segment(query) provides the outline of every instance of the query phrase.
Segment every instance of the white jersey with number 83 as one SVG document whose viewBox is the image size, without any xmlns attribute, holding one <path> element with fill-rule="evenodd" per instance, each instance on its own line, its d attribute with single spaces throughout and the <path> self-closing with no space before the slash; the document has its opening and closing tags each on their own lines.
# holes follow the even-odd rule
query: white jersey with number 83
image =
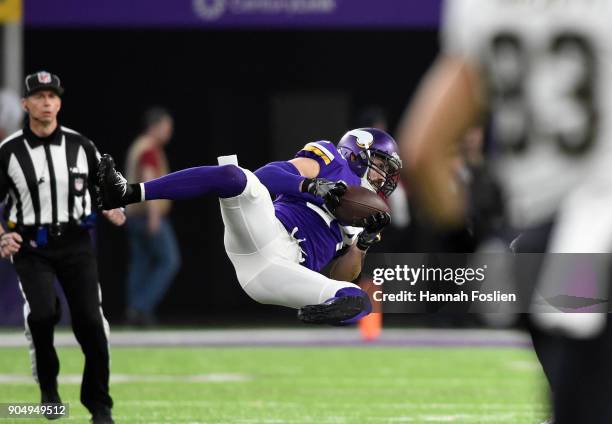
<svg viewBox="0 0 612 424">
<path fill-rule="evenodd" d="M 519 228 L 531 227 L 551 219 L 571 191 L 590 184 L 594 190 L 612 190 L 612 0 L 447 0 L 442 43 L 446 54 L 463 56 L 476 66 L 484 83 L 483 90 L 491 115 L 492 155 L 495 169 L 503 186 L 512 224 Z"/>
</svg>

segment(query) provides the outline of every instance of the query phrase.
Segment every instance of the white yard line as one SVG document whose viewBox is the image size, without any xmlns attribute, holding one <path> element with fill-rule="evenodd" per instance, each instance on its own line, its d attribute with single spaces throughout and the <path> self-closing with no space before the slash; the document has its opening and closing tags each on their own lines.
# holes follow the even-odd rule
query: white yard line
<svg viewBox="0 0 612 424">
<path fill-rule="evenodd" d="M 357 328 L 322 328 L 320 329 L 242 329 L 196 330 L 111 331 L 110 342 L 112 346 L 277 346 L 349 346 L 446 347 L 529 347 L 529 337 L 524 333 L 511 330 L 480 330 L 402 329 L 384 329 L 380 338 L 374 343 L 364 343 Z M 0 347 L 26 347 L 26 341 L 22 330 L 0 333 Z M 72 332 L 62 330 L 55 334 L 55 346 L 78 346 Z"/>
<path fill-rule="evenodd" d="M 111 373 L 111 384 L 130 383 L 175 383 L 179 382 L 188 383 L 207 383 L 242 382 L 252 380 L 252 377 L 244 374 L 224 373 L 186 375 L 182 376 L 176 375 L 136 375 Z M 0 384 L 34 384 L 34 380 L 30 375 L 10 374 L 0 374 Z M 81 384 L 82 375 L 77 374 L 60 374 L 59 379 L 59 384 Z"/>
</svg>

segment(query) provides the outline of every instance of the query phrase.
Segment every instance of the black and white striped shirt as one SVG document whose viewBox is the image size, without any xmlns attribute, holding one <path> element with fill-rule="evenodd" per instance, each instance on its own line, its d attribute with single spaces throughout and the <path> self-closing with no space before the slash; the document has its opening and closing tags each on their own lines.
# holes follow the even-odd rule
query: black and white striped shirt
<svg viewBox="0 0 612 424">
<path fill-rule="evenodd" d="M 0 143 L 0 203 L 6 200 L 5 218 L 10 224 L 36 226 L 81 221 L 96 209 L 92 204 L 95 172 L 100 155 L 92 141 L 71 129 L 59 126 L 53 134 L 44 138 L 37 137 L 26 124 L 25 128 L 13 134 Z"/>
</svg>

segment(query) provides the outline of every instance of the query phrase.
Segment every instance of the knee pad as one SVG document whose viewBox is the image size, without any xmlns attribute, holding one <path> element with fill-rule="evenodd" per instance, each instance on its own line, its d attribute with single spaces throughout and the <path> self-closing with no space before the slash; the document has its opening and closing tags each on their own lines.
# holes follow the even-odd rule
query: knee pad
<svg viewBox="0 0 612 424">
<path fill-rule="evenodd" d="M 219 197 L 226 198 L 234 197 L 243 192 L 247 184 L 247 177 L 244 171 L 236 165 L 229 164 L 225 165 L 219 166 L 218 171 L 220 176 L 224 183 L 224 187 L 219 192 Z"/>
</svg>

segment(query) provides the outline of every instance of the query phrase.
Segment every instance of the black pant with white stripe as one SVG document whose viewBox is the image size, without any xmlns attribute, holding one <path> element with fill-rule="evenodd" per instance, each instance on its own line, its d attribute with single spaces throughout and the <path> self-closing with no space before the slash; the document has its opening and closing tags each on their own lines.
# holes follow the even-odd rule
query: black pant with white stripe
<svg viewBox="0 0 612 424">
<path fill-rule="evenodd" d="M 73 330 L 85 356 L 85 365 L 81 389 L 81 401 L 91 412 L 112 407 L 112 400 L 109 394 L 109 368 L 108 325 L 102 313 L 97 271 L 97 264 L 89 235 L 84 229 L 74 229 L 59 237 L 50 239 L 48 245 L 42 248 L 33 247 L 31 242 L 25 234 L 21 250 L 13 259 L 26 301 L 26 334 L 31 344 L 31 356 L 34 374 L 38 380 L 41 390 L 53 390 L 57 388 L 57 377 L 59 370 L 59 361 L 53 343 L 54 327 L 61 315 L 58 298 L 53 286 L 55 276 L 60 283 L 67 299 L 72 319 Z"/>
<path fill-rule="evenodd" d="M 612 338 L 612 314 L 608 314 L 606 328 L 598 335 L 587 338 L 570 337 L 562 333 L 542 329 L 533 321 L 529 315 L 525 316 L 537 356 L 540 361 L 551 388 L 554 409 L 555 423 L 562 424 L 588 423 L 593 424 L 612 424 Z M 546 252 L 553 226 L 549 224 L 525 232 L 512 244 L 516 253 L 530 254 Z M 518 258 L 516 281 L 524 285 L 520 291 L 527 293 L 533 293 L 543 264 L 544 254 L 539 255 L 524 255 Z"/>
</svg>

